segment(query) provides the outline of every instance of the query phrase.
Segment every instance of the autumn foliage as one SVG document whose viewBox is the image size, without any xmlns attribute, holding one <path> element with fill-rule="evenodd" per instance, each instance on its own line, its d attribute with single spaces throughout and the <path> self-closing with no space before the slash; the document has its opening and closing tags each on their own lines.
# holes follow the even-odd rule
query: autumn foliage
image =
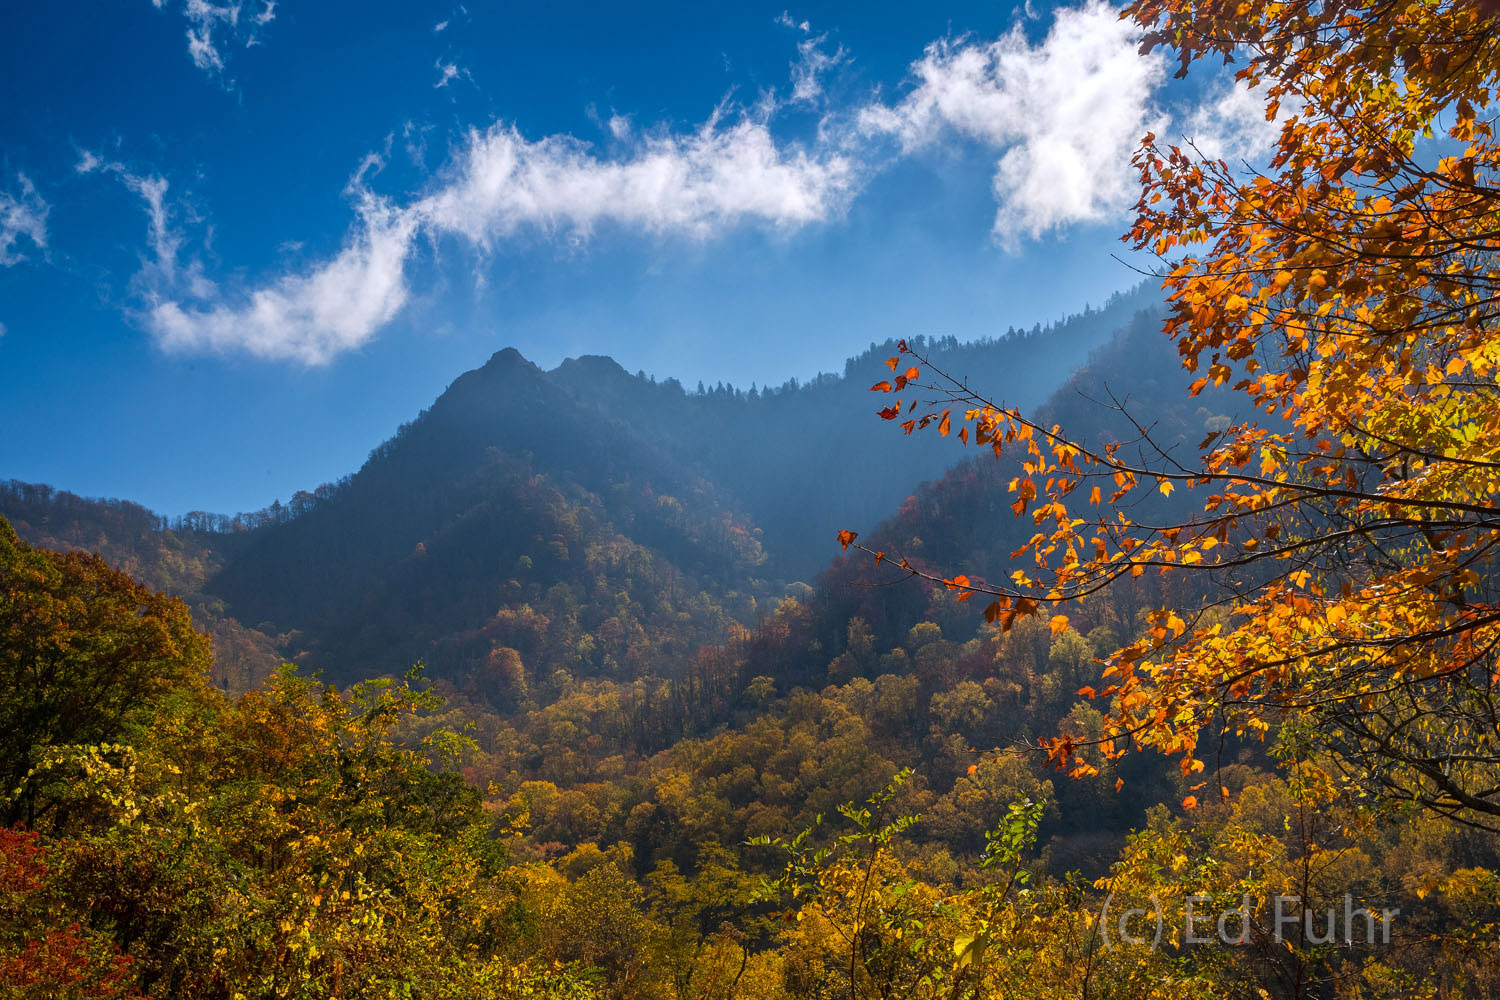
<svg viewBox="0 0 1500 1000">
<path fill-rule="evenodd" d="M 989 402 L 920 358 L 892 357 L 896 379 L 875 389 L 906 394 L 881 412 L 911 430 L 930 425 L 1017 461 L 1013 509 L 1037 528 L 1019 554 L 1033 564 L 1001 582 L 946 578 L 947 586 L 992 596 L 987 615 L 1004 623 L 1043 613 L 1061 626 L 1067 603 L 1141 573 L 1201 573 L 1207 603 L 1155 611 L 1145 635 L 1108 658 L 1096 696 L 1110 705 L 1101 749 L 1111 758 L 1138 744 L 1181 756 L 1185 774 L 1203 769 L 1205 735 L 1263 736 L 1289 719 L 1309 718 L 1331 769 L 1367 791 L 1488 825 L 1500 816 L 1500 743 L 1493 723 L 1500 614 L 1493 587 L 1500 477 L 1500 343 L 1494 334 L 1500 153 L 1488 114 L 1500 69 L 1500 40 L 1485 8 L 1470 4 L 1251 4 L 1214 0 L 1133 3 L 1126 11 L 1145 31 L 1144 49 L 1165 44 L 1180 57 L 1181 72 L 1210 57 L 1236 63 L 1235 79 L 1259 96 L 1280 137 L 1265 167 L 1215 160 L 1149 135 L 1136 159 L 1143 191 L 1127 241 L 1160 259 L 1171 308 L 1164 329 L 1197 379 L 1191 392 L 1227 385 L 1243 395 L 1249 418 L 1207 438 L 1196 463 L 1150 435 L 1148 415 L 1131 441 L 1084 441 Z M 1197 515 L 1157 520 L 1135 516 L 1143 494 L 1191 490 Z M 1056 762 L 1087 772 L 1072 740 L 1048 744 Z"/>
<path fill-rule="evenodd" d="M 1159 260 L 1171 338 L 1195 399 L 1242 411 L 1185 441 L 1122 397 L 1106 434 L 990 402 L 928 350 L 902 342 L 879 383 L 884 419 L 994 454 L 920 493 L 882 530 L 837 539 L 883 573 L 929 578 L 932 588 L 843 587 L 846 558 L 819 584 L 710 594 L 713 572 L 691 577 L 656 558 L 664 544 L 748 570 L 763 563 L 758 543 L 727 513 L 693 517 L 694 480 L 670 495 L 644 484 L 584 503 L 517 462 L 478 478 L 464 531 L 415 543 L 386 520 L 383 540 L 423 596 L 373 625 L 367 604 L 327 609 L 346 664 L 447 613 L 456 638 L 412 643 L 445 657 L 450 676 L 331 685 L 288 666 L 232 697 L 206 682 L 210 651 L 186 608 L 90 556 L 33 549 L 0 521 L 0 997 L 430 997 L 687 998 L 1468 997 L 1500 995 L 1500 657 L 1500 596 L 1496 592 L 1500 481 L 1500 148 L 1493 134 L 1500 35 L 1488 6 L 1449 2 L 1382 5 L 1139 0 L 1124 11 L 1187 72 L 1228 59 L 1280 132 L 1261 164 L 1209 160 L 1191 145 L 1147 136 L 1136 159 L 1142 191 L 1127 242 Z M 1403 912 L 1392 941 L 1355 943 L 1320 934 L 1310 918 L 1284 937 L 1270 916 L 1282 896 L 1329 915 L 1351 898 Z M 929 556 L 961 518 L 989 526 L 1022 527 L 1016 551 L 943 572 Z M 237 583 L 269 608 L 323 592 L 339 570 L 309 556 L 307 576 L 284 584 L 254 564 Z M 1189 899 L 1245 919 L 1234 947 L 1188 941 Z M 421 426 L 389 447 L 416 469 L 441 465 Z M 1152 912 L 1164 936 L 1149 944 L 1120 937 L 1119 914 Z M 311 546 L 353 529 L 329 516 L 290 523 Z M 656 549 L 618 537 L 610 519 L 656 525 Z M 475 585 L 492 567 L 515 576 L 499 589 Z M 989 752 L 1003 741 L 1045 754 Z"/>
</svg>

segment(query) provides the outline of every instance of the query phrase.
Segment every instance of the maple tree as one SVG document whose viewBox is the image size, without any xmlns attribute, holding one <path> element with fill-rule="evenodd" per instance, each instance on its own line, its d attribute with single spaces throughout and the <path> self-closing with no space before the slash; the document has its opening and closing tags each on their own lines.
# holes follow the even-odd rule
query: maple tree
<svg viewBox="0 0 1500 1000">
<path fill-rule="evenodd" d="M 1156 609 L 1142 638 L 1107 658 L 1102 686 L 1081 691 L 1110 703 L 1098 748 L 1117 758 L 1135 744 L 1179 755 L 1185 775 L 1204 769 L 1203 735 L 1263 736 L 1289 719 L 1304 718 L 1330 773 L 1342 772 L 1354 788 L 1489 826 L 1500 826 L 1500 682 L 1494 558 L 1500 539 L 1500 337 L 1493 332 L 1500 301 L 1500 154 L 1490 109 L 1500 72 L 1500 36 L 1489 9 L 1463 2 L 1246 4 L 1235 0 L 1137 0 L 1123 11 L 1144 29 L 1144 51 L 1163 44 L 1177 53 L 1183 75 L 1200 59 L 1223 58 L 1281 129 L 1267 165 L 1231 164 L 1147 135 L 1136 157 L 1142 192 L 1127 242 L 1159 257 L 1170 306 L 1164 329 L 1197 379 L 1191 393 L 1229 385 L 1254 413 L 1200 443 L 1201 461 L 1185 461 L 1141 424 L 1138 440 L 1091 443 L 992 402 L 906 346 L 876 390 L 898 395 L 880 414 L 912 431 L 929 426 L 1017 462 L 1013 510 L 1036 524 L 1010 580 L 980 581 L 898 564 L 969 596 L 991 595 L 987 616 L 1006 625 L 1036 614 L 1065 629 L 1065 603 L 1143 573 L 1205 573 L 1206 605 Z M 1191 491 L 1194 515 L 1151 517 L 1141 500 Z M 1051 758 L 1078 773 L 1093 772 L 1073 738 L 1047 741 Z"/>
</svg>

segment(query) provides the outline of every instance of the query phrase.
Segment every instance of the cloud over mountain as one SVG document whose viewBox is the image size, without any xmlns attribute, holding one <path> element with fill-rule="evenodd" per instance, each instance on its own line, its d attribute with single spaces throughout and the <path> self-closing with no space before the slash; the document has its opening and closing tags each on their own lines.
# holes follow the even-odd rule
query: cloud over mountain
<svg viewBox="0 0 1500 1000">
<path fill-rule="evenodd" d="M 318 365 L 366 343 L 397 316 L 411 297 L 407 269 L 425 243 L 456 238 L 483 255 L 521 237 L 585 241 L 602 230 L 705 242 L 744 225 L 791 230 L 840 219 L 869 179 L 895 162 L 951 145 L 970 146 L 994 156 L 994 238 L 1007 249 L 1073 225 L 1122 219 L 1136 192 L 1130 158 L 1145 131 L 1168 128 L 1171 118 L 1161 106 L 1166 73 L 1161 55 L 1140 56 L 1136 28 L 1103 0 L 1090 0 L 1079 7 L 1059 9 L 1045 37 L 1029 39 L 1021 23 L 989 42 L 966 36 L 933 41 L 909 68 L 910 83 L 890 98 L 876 92 L 849 107 L 829 108 L 823 79 L 853 62 L 849 52 L 786 15 L 779 21 L 800 36 L 788 97 L 767 89 L 750 106 L 724 102 L 698 126 L 637 128 L 625 114 L 611 117 L 604 147 L 567 134 L 528 138 L 515 124 L 501 121 L 463 133 L 448 161 L 414 194 L 397 199 L 373 192 L 361 166 L 347 188 L 356 214 L 339 251 L 330 258 L 229 290 L 201 279 L 192 287 L 166 279 L 153 288 L 145 315 L 159 345 L 173 351 L 245 352 L 257 357 Z M 1209 106 L 1177 114 L 1221 148 L 1246 149 L 1269 141 L 1264 122 L 1254 123 L 1254 96 L 1228 89 Z M 798 114 L 818 117 L 814 133 L 798 141 L 787 120 Z M 238 15 L 214 15 L 203 24 L 238 23 Z"/>
<path fill-rule="evenodd" d="M 705 239 L 730 226 L 757 222 L 787 229 L 824 219 L 841 210 L 854 188 L 854 167 L 843 155 L 777 144 L 765 122 L 746 117 L 727 125 L 713 118 L 692 133 L 619 134 L 631 149 L 623 156 L 607 156 L 566 135 L 529 140 L 505 123 L 470 132 L 456 156 L 427 194 L 398 206 L 365 189 L 361 171 L 351 183 L 359 219 L 337 255 L 303 273 L 284 275 L 232 302 L 215 296 L 213 301 L 197 304 L 184 297 L 165 297 L 151 308 L 148 320 L 161 345 L 168 350 L 242 350 L 260 358 L 320 364 L 367 341 L 397 314 L 409 297 L 405 267 L 420 234 L 459 237 L 484 251 L 524 230 L 587 237 L 598 225 L 611 224 L 643 232 Z"/>
</svg>

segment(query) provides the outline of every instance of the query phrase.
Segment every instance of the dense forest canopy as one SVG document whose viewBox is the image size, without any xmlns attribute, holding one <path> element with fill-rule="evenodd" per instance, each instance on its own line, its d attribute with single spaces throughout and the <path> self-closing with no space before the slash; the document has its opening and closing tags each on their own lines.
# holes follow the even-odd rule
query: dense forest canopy
<svg viewBox="0 0 1500 1000">
<path fill-rule="evenodd" d="M 1500 14 L 1469 1 L 1379 5 L 1140 0 L 1123 13 L 1189 72 L 1204 58 L 1231 58 L 1281 131 L 1267 164 L 1229 163 L 1146 136 L 1132 245 L 1161 257 L 1166 306 L 1148 288 L 1049 329 L 972 344 L 914 339 L 874 347 L 839 376 L 752 392 L 657 383 L 590 356 L 545 372 L 510 350 L 464 376 L 346 480 L 255 516 L 164 521 L 142 508 L 12 482 L 0 497 L 0 995 L 22 997 L 1093 998 L 1456 998 L 1500 995 L 1500 605 L 1493 590 L 1500 436 L 1495 298 L 1500 152 L 1492 133 Z"/>
</svg>

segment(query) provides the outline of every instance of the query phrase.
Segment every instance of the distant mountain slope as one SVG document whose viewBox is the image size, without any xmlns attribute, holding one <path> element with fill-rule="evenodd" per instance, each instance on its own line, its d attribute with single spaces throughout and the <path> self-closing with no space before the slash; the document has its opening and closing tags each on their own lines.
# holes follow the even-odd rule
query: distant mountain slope
<svg viewBox="0 0 1500 1000">
<path fill-rule="evenodd" d="M 0 488 L 0 510 L 32 542 L 99 550 L 150 583 L 185 595 L 215 639 L 215 680 L 240 689 L 256 683 L 280 654 L 338 681 L 401 672 L 420 658 L 448 702 L 429 725 L 472 725 L 479 750 L 465 756 L 469 779 L 498 788 L 534 817 L 536 857 L 568 846 L 631 842 L 640 858 L 689 855 L 706 840 L 737 844 L 758 833 L 788 834 L 843 801 L 863 799 L 901 765 L 917 767 L 911 811 L 924 813 L 932 844 L 976 848 L 1014 790 L 1048 797 L 1056 808 L 1043 836 L 1058 867 L 1102 872 L 1124 831 L 1143 824 L 1147 807 L 1187 795 L 1174 770 L 1154 755 L 1134 754 L 1098 778 L 1070 782 L 987 749 L 1060 732 L 1091 733 L 1099 705 L 1080 704 L 1079 688 L 1098 683 L 1095 659 L 1139 631 L 1142 610 L 1159 605 L 1184 575 L 1128 580 L 1069 612 L 1071 627 L 1055 635 L 1044 618 L 1023 620 L 1007 633 L 983 623 L 982 606 L 837 550 L 837 528 L 937 572 L 1000 579 L 1035 526 L 1012 515 L 1008 485 L 1017 465 L 929 433 L 907 436 L 872 412 L 888 398 L 869 393 L 894 345 L 880 345 L 848 364 L 845 376 L 765 393 L 692 392 L 625 373 L 608 358 L 581 358 L 545 373 L 511 350 L 464 376 L 342 482 L 239 519 L 194 515 L 172 524 L 129 502 L 91 501 L 22 483 Z M 1161 444 L 1192 447 L 1234 415 L 1237 396 L 1209 391 L 1196 398 L 1156 314 L 1142 310 L 1104 338 L 1110 312 L 982 345 L 925 345 L 945 369 L 1086 441 L 1133 439 L 1134 425 L 1101 401 L 1120 398 Z M 1185 511 L 1195 498 L 1184 490 L 1133 512 L 1147 520 Z M 797 563 L 822 563 L 814 587 L 783 581 Z M 1227 741 L 1220 756 L 1244 764 L 1257 749 Z M 413 743 L 430 728 L 427 722 L 400 735 Z"/>
<path fill-rule="evenodd" d="M 200 594 L 206 579 L 221 567 L 223 559 L 215 538 L 202 539 L 170 530 L 167 519 L 128 500 L 89 500 L 49 486 L 12 481 L 0 483 L 0 514 L 6 516 L 21 537 L 33 545 L 56 550 L 83 549 L 97 553 L 107 561 L 153 589 L 187 597 Z"/>
<path fill-rule="evenodd" d="M 579 398 L 510 349 L 455 381 L 433 406 L 375 452 L 360 471 L 297 517 L 261 530 L 207 585 L 244 620 L 298 630 L 294 645 L 309 663 L 345 676 L 392 671 L 422 657 L 443 675 L 465 678 L 483 670 L 498 650 L 524 646 L 543 662 L 592 673 L 643 673 L 684 661 L 695 645 L 722 637 L 729 619 L 719 600 L 750 587 L 764 555 L 749 523 L 713 485 L 625 422 Z M 525 608 L 558 625 L 517 627 L 524 638 L 496 617 Z"/>
<path fill-rule="evenodd" d="M 280 654 L 343 679 L 400 671 L 421 658 L 439 675 L 504 709 L 523 707 L 573 676 L 680 677 L 700 647 L 725 641 L 738 622 L 752 627 L 789 580 L 812 579 L 834 553 L 837 528 L 869 524 L 899 508 L 923 480 L 936 478 L 964 455 L 955 449 L 904 437 L 877 418 L 869 385 L 882 376 L 893 344 L 877 345 L 845 366 L 845 374 L 760 392 L 717 388 L 698 392 L 628 374 L 608 358 L 581 357 L 546 373 L 509 349 L 458 379 L 426 410 L 377 450 L 356 474 L 258 514 L 231 518 L 195 514 L 174 527 L 133 504 L 88 501 L 18 484 L 0 495 L 0 509 L 30 541 L 99 550 L 157 586 L 189 597 L 207 621 L 245 623 L 261 655 L 272 642 Z M 997 389 L 1007 402 L 1035 406 L 1114 331 L 1154 301 L 1154 293 L 1140 289 L 1064 322 L 972 344 L 940 341 L 924 345 L 943 365 Z M 228 679 L 236 684 L 264 669 L 263 656 Z"/>
<path fill-rule="evenodd" d="M 1011 509 L 1010 480 L 1019 473 L 1018 461 L 962 448 L 955 439 L 919 433 L 907 440 L 898 427 L 886 424 L 888 435 L 963 459 L 939 478 L 920 487 L 888 518 L 872 526 L 851 521 L 842 526 L 861 531 L 861 542 L 948 577 L 962 572 L 975 579 L 1003 579 L 1009 572 L 1013 554 L 1036 530 L 1029 517 L 1017 519 Z M 1191 452 L 1209 429 L 1219 429 L 1241 402 L 1226 388 L 1188 397 L 1192 376 L 1182 368 L 1173 343 L 1161 335 L 1159 321 L 1144 313 L 1102 347 L 1046 403 L 1029 411 L 1041 424 L 1061 424 L 1070 435 L 1088 442 L 1134 441 L 1138 435 L 1130 421 L 1109 402 L 1118 398 L 1133 418 L 1150 427 L 1154 442 Z M 859 617 L 871 627 L 876 646 L 897 645 L 912 625 L 925 620 L 942 621 L 949 637 L 961 640 L 981 629 L 983 601 L 957 605 L 946 591 L 903 578 L 890 564 L 876 568 L 868 557 L 852 553 L 835 558 L 819 579 L 815 595 L 784 647 L 764 654 L 765 659 L 801 658 L 801 667 L 788 666 L 788 677 L 814 685 L 829 656 L 845 649 L 850 618 Z M 1113 587 L 1109 608 L 1082 612 L 1077 621 L 1086 628 L 1105 623 L 1118 634 L 1134 631 L 1133 611 L 1160 598 L 1161 580 L 1150 576 Z M 1167 500 L 1155 494 L 1131 511 L 1136 518 L 1161 521 L 1170 511 L 1184 516 L 1197 498 L 1184 490 Z M 817 649 L 815 656 L 801 656 L 797 650 Z"/>
<path fill-rule="evenodd" d="M 879 406 L 868 387 L 888 373 L 882 362 L 897 349 L 892 341 L 872 346 L 845 364 L 843 376 L 825 375 L 807 383 L 748 393 L 718 388 L 692 394 L 673 381 L 651 383 L 630 375 L 608 358 L 587 357 L 566 362 L 548 376 L 573 389 L 578 396 L 628 420 L 636 430 L 702 470 L 704 476 L 728 491 L 764 532 L 768 576 L 810 580 L 833 556 L 836 531 L 850 524 L 870 524 L 890 514 L 922 482 L 934 478 L 963 457 L 960 452 L 894 436 L 874 415 Z M 1090 352 L 1132 321 L 1138 312 L 1160 306 L 1156 291 L 1144 285 L 1104 305 L 1053 325 L 963 344 L 951 339 L 921 342 L 939 363 L 996 392 L 1006 403 L 1030 408 L 1039 405 L 1082 364 Z"/>
</svg>

